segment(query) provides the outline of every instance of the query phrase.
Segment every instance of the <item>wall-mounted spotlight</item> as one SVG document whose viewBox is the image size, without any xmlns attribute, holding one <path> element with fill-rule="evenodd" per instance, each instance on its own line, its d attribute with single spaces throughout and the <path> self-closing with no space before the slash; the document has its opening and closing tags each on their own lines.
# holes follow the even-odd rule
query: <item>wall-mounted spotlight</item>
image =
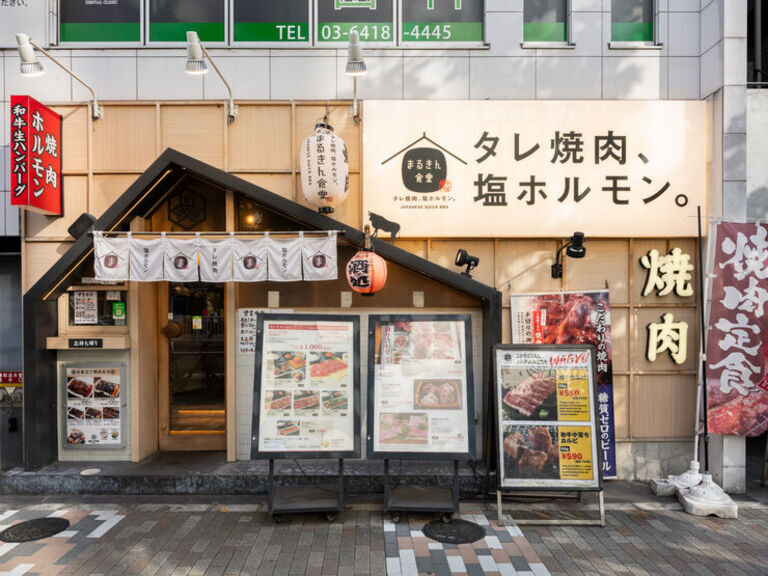
<svg viewBox="0 0 768 576">
<path fill-rule="evenodd" d="M 349 33 L 348 58 L 345 71 L 347 75 L 353 77 L 353 102 L 350 113 L 355 123 L 359 125 L 360 119 L 357 96 L 357 77 L 366 74 L 367 67 L 362 55 L 362 51 L 358 32 L 353 30 Z"/>
<path fill-rule="evenodd" d="M 90 85 L 85 82 L 73 72 L 66 67 L 57 60 L 49 53 L 32 40 L 29 35 L 22 33 L 17 33 L 16 37 L 20 59 L 20 71 L 22 76 L 27 77 L 34 77 L 44 74 L 44 70 L 42 64 L 38 61 L 34 50 L 37 49 L 45 55 L 53 62 L 88 89 L 92 97 L 92 118 L 95 120 L 103 117 L 103 112 L 99 105 L 95 92 Z"/>
<path fill-rule="evenodd" d="M 565 250 L 567 256 L 574 258 L 583 258 L 586 253 L 586 249 L 583 244 L 584 242 L 584 234 L 581 232 L 574 232 L 572 236 L 567 240 L 566 244 L 559 248 L 556 254 L 556 259 L 551 268 L 551 274 L 552 278 L 562 278 L 563 268 L 562 270 L 561 255 L 563 250 Z"/>
<path fill-rule="evenodd" d="M 208 67 L 205 60 L 206 57 L 224 84 L 228 92 L 229 97 L 227 113 L 228 119 L 228 123 L 233 123 L 238 115 L 238 109 L 234 102 L 232 91 L 230 86 L 200 41 L 197 32 L 193 31 L 187 31 L 187 55 L 186 72 L 191 75 L 203 75 L 208 73 Z"/>
<path fill-rule="evenodd" d="M 479 263 L 479 257 L 469 255 L 467 251 L 463 249 L 459 249 L 456 255 L 455 261 L 455 265 L 459 267 L 466 266 L 466 270 L 461 273 L 471 279 L 470 271 L 475 268 L 476 268 Z"/>
</svg>

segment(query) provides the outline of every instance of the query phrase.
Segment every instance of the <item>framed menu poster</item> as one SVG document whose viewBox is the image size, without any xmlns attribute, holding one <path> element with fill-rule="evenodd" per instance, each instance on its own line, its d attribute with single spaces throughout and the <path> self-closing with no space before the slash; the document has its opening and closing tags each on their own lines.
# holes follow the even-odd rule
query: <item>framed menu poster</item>
<svg viewBox="0 0 768 576">
<path fill-rule="evenodd" d="M 471 334 L 471 317 L 467 315 L 409 315 L 387 316 L 371 315 L 369 319 L 368 374 L 368 454 L 372 457 L 426 459 L 470 459 L 474 457 L 474 421 Z"/>
<path fill-rule="evenodd" d="M 63 396 L 64 422 L 63 447 L 68 448 L 85 448 L 89 447 L 108 448 L 121 448 L 125 446 L 124 436 L 126 431 L 124 413 L 125 406 L 124 397 L 123 366 L 93 365 L 68 365 L 63 368 L 64 384 Z"/>
<path fill-rule="evenodd" d="M 251 458 L 331 458 L 360 457 L 359 360 L 359 319 L 355 316 L 281 314 L 263 314 L 258 317 L 256 337 L 256 357 L 251 454 Z"/>
<path fill-rule="evenodd" d="M 497 422 L 499 489 L 600 490 L 602 486 L 600 455 L 597 445 L 595 364 L 595 349 L 590 345 L 537 345 L 498 345 L 494 347 Z"/>
</svg>

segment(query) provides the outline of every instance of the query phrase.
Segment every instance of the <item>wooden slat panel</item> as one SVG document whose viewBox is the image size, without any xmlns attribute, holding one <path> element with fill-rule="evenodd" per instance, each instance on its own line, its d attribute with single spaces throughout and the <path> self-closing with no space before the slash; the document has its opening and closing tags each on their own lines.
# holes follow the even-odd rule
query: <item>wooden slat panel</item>
<svg viewBox="0 0 768 576">
<path fill-rule="evenodd" d="M 623 439 L 629 437 L 629 378 L 626 376 L 614 376 L 613 380 L 615 436 L 619 439 Z"/>
<path fill-rule="evenodd" d="M 161 107 L 161 151 L 169 147 L 221 169 L 224 169 L 224 116 L 223 107 L 218 105 L 196 106 L 180 106 L 169 105 Z"/>
<path fill-rule="evenodd" d="M 63 173 L 74 172 L 86 172 L 88 168 L 88 106 L 61 106 L 52 108 L 63 117 L 61 150 L 62 168 Z"/>
<path fill-rule="evenodd" d="M 31 286 L 50 269 L 53 265 L 71 246 L 72 242 L 27 242 L 24 248 L 24 292 L 28 291 Z"/>
<path fill-rule="evenodd" d="M 404 240 L 396 239 L 394 244 L 398 247 L 422 258 L 427 258 L 427 242 L 424 240 Z M 379 233 L 381 238 L 387 239 L 390 237 L 385 233 Z"/>
<path fill-rule="evenodd" d="M 696 385 L 694 376 L 662 375 L 664 376 L 638 376 L 631 386 L 630 406 L 631 420 L 631 436 L 637 438 L 676 438 L 691 437 L 693 434 L 695 415 Z"/>
<path fill-rule="evenodd" d="M 113 175 L 95 175 L 93 179 L 94 185 L 91 200 L 91 207 L 92 213 L 97 219 L 121 196 L 136 179 L 138 175 L 115 174 Z"/>
<path fill-rule="evenodd" d="M 520 293 L 557 292 L 561 286 L 560 281 L 551 278 L 551 266 L 554 261 L 556 246 L 555 240 L 500 240 L 497 245 L 495 287 L 501 291 L 504 305 L 508 305 L 510 294 Z"/>
<path fill-rule="evenodd" d="M 348 152 L 349 171 L 360 171 L 361 161 L 360 138 L 359 134 L 360 126 L 355 124 L 349 116 L 349 106 L 343 105 L 330 107 L 329 121 L 335 132 L 346 144 Z M 296 171 L 300 172 L 299 151 L 302 141 L 314 132 L 314 126 L 325 114 L 325 106 L 298 106 L 296 110 L 296 148 L 294 152 Z"/>
<path fill-rule="evenodd" d="M 46 216 L 24 210 L 24 215 L 26 219 L 26 232 L 27 238 L 61 238 L 68 237 L 67 229 L 81 214 L 88 211 L 87 200 L 87 176 L 63 176 L 63 217 Z"/>
<path fill-rule="evenodd" d="M 624 240 L 591 240 L 587 239 L 584 244 L 587 250 L 586 255 L 583 259 L 575 259 L 567 257 L 564 250 L 562 257 L 564 272 L 565 286 L 567 290 L 585 290 L 604 289 L 607 281 L 610 291 L 610 302 L 627 303 L 629 295 L 628 288 L 628 242 Z"/>
<path fill-rule="evenodd" d="M 238 119 L 228 129 L 228 151 L 229 169 L 233 171 L 262 169 L 277 170 L 290 170 L 292 153 L 291 146 L 291 110 L 289 106 L 252 106 L 240 105 Z"/>
<path fill-rule="evenodd" d="M 104 106 L 104 118 L 93 123 L 94 141 L 94 171 L 144 171 L 159 154 L 156 148 L 156 117 L 155 106 L 143 105 L 145 106 Z"/>
<path fill-rule="evenodd" d="M 455 272 L 463 272 L 464 268 L 455 267 L 455 260 L 458 250 L 463 248 L 471 255 L 480 258 L 479 266 L 471 271 L 472 279 L 492 286 L 494 281 L 494 245 L 493 240 L 433 240 L 431 243 L 429 259 L 433 262 Z"/>
<path fill-rule="evenodd" d="M 636 310 L 634 330 L 633 365 L 634 370 L 647 372 L 658 371 L 689 370 L 696 370 L 697 366 L 698 334 L 698 314 L 695 308 L 644 308 Z M 658 354 L 655 362 L 649 362 L 646 357 L 646 349 L 648 338 L 647 326 L 651 323 L 662 323 L 662 316 L 666 312 L 674 315 L 673 323 L 684 321 L 688 323 L 687 344 L 687 355 L 684 364 L 676 364 L 672 359 L 668 351 L 664 351 Z"/>
<path fill-rule="evenodd" d="M 629 311 L 625 308 L 611 308 L 611 339 L 613 359 L 613 372 L 619 371 L 622 372 L 629 370 L 630 361 L 629 344 L 629 330 L 628 325 Z"/>
<path fill-rule="evenodd" d="M 292 178 L 290 174 L 269 174 L 265 173 L 261 174 L 236 173 L 234 175 L 253 184 L 257 185 L 273 193 L 289 199 L 293 199 L 293 193 Z"/>
</svg>

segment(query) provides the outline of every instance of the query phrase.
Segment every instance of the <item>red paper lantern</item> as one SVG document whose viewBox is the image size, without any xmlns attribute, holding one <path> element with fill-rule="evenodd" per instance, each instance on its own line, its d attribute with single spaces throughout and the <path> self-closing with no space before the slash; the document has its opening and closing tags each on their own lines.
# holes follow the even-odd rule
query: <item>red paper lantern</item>
<svg viewBox="0 0 768 576">
<path fill-rule="evenodd" d="M 347 264 L 346 269 L 346 274 L 347 280 L 350 286 L 354 291 L 364 295 L 372 295 L 382 289 L 386 283 L 387 271 L 386 261 L 381 257 L 369 250 L 359 250 Z"/>
</svg>

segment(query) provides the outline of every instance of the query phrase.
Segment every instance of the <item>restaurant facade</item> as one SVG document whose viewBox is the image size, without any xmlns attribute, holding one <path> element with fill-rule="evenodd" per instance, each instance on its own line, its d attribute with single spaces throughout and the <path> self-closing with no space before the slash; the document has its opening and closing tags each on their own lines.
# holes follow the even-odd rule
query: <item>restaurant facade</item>
<svg viewBox="0 0 768 576">
<path fill-rule="evenodd" d="M 698 276 L 711 218 L 748 216 L 739 212 L 740 168 L 734 165 L 743 133 L 733 119 L 746 98 L 734 88 L 730 43 L 734 37 L 711 31 L 710 19 L 727 22 L 735 16 L 719 1 L 650 3 L 652 36 L 633 40 L 613 40 L 611 2 L 566 2 L 568 36 L 563 41 L 527 40 L 535 22 L 522 3 L 482 2 L 483 40 L 478 45 L 363 47 L 369 74 L 356 79 L 359 119 L 351 114 L 352 80 L 344 75 L 347 52 L 342 46 L 323 47 L 319 30 L 312 47 L 238 46 L 231 38 L 210 52 L 231 83 L 238 114 L 232 119 L 230 105 L 212 73 L 203 80 L 184 75 L 185 55 L 179 47 L 142 38 L 140 46 L 50 46 L 76 73 L 95 83 L 102 115 L 94 119 L 94 103 L 51 64 L 44 78 L 21 78 L 16 50 L 3 50 L 7 124 L 11 95 L 28 94 L 60 114 L 63 216 L 19 212 L 23 295 L 24 465 L 31 470 L 56 461 L 140 461 L 159 451 L 222 451 L 229 462 L 253 458 L 257 318 L 263 314 L 353 316 L 360 320 L 361 406 L 367 406 L 371 352 L 367 340 L 378 316 L 468 318 L 471 357 L 465 359 L 473 381 L 473 458 L 495 469 L 492 347 L 500 343 L 574 343 L 569 331 L 580 331 L 609 373 L 603 476 L 641 480 L 684 471 L 693 456 L 702 290 Z M 94 264 L 94 235 L 172 241 L 335 236 L 337 274 L 328 280 L 198 282 L 160 275 L 151 281 L 104 281 Z M 349 193 L 331 214 L 320 214 L 304 187 L 302 144 L 325 121 L 345 145 Z M 366 241 L 365 226 L 377 231 L 372 250 L 387 262 L 387 283 L 374 296 L 356 292 L 345 274 L 347 264 Z M 743 438 L 712 438 L 710 468 L 729 491 L 744 490 Z M 607 306 L 608 341 L 600 331 L 584 335 L 587 320 Z M 582 232 L 585 254 L 567 249 Z M 480 260 L 465 270 L 459 251 Z M 713 76 L 712 58 L 720 58 L 720 73 Z"/>
</svg>

